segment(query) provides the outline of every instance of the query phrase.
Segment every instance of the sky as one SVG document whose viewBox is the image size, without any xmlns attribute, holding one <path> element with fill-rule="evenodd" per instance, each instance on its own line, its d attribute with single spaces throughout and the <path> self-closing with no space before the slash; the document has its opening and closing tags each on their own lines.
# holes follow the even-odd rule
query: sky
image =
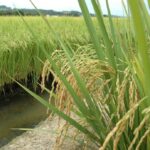
<svg viewBox="0 0 150 150">
<path fill-rule="evenodd" d="M 78 2 L 78 0 L 32 0 L 36 6 L 40 9 L 51 9 L 55 10 L 60 11 L 74 10 L 81 11 Z M 14 8 L 14 7 L 19 8 L 33 8 L 33 7 L 29 0 L 0 0 L 0 5 L 5 5 Z M 109 0 L 109 2 L 112 14 L 115 15 L 124 15 L 124 12 L 122 6 L 121 0 Z M 102 9 L 104 14 L 107 14 L 106 3 L 105 5 L 105 0 L 99 0 L 101 4 Z M 94 12 L 91 4 L 91 0 L 86 0 L 86 2 L 88 6 L 91 13 L 93 13 Z"/>
</svg>

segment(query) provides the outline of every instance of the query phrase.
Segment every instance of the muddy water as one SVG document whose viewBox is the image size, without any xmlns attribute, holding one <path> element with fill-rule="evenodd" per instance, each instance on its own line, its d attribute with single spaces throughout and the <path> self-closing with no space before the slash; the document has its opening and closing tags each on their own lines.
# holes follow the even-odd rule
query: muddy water
<svg viewBox="0 0 150 150">
<path fill-rule="evenodd" d="M 11 98 L 6 100 L 7 102 L 0 105 L 0 147 L 1 147 L 9 142 L 15 137 L 18 135 L 19 135 L 24 131 L 16 130 L 16 129 L 14 130 L 13 128 L 32 128 L 38 123 L 42 120 L 46 118 L 48 115 L 46 112 L 46 108 L 39 103 L 33 98 L 30 96 L 26 94 L 27 95 L 17 95 Z M 46 99 L 48 99 L 48 95 L 46 94 L 42 94 L 44 95 L 40 95 Z"/>
</svg>

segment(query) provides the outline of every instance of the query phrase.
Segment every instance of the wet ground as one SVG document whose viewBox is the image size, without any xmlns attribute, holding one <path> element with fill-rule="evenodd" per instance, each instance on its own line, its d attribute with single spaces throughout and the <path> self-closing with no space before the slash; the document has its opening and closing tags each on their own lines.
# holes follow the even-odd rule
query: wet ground
<svg viewBox="0 0 150 150">
<path fill-rule="evenodd" d="M 13 139 L 13 140 L 6 145 L 0 148 L 0 150 L 97 150 L 99 149 L 96 145 L 95 146 L 91 140 L 88 140 L 88 142 L 83 134 L 78 135 L 80 136 L 75 135 L 75 129 L 70 127 L 64 139 L 62 144 L 58 143 L 59 139 L 60 139 L 59 136 L 60 130 L 63 126 L 65 122 L 61 119 L 60 120 L 57 116 L 55 117 L 54 115 L 53 119 L 46 119 L 46 120 L 41 122 L 32 130 L 30 130 Z"/>
<path fill-rule="evenodd" d="M 19 135 L 23 133 L 24 131 L 16 129 L 13 128 L 32 128 L 36 126 L 40 121 L 45 119 L 48 116 L 46 108 L 44 107 L 33 98 L 29 95 L 24 93 L 22 94 L 18 93 L 20 94 L 15 94 L 15 96 L 5 98 L 3 102 L 0 103 L 0 147 L 1 147 L 8 143 L 14 138 Z M 42 94 L 42 98 L 43 97 L 46 99 L 48 99 L 48 95 L 46 94 Z"/>
</svg>

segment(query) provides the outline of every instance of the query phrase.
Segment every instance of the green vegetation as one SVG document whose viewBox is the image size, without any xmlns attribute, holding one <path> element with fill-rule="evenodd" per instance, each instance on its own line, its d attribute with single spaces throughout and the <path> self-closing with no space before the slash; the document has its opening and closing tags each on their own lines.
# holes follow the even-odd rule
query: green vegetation
<svg viewBox="0 0 150 150">
<path fill-rule="evenodd" d="M 10 78 L 6 75 L 6 73 L 17 80 L 23 79 L 27 77 L 27 74 L 32 73 L 35 75 L 35 79 L 38 78 L 41 72 L 43 65 L 39 60 L 43 61 L 47 59 L 45 55 L 44 57 L 43 50 L 41 50 L 41 44 L 47 52 L 51 53 L 55 50 L 62 49 L 56 38 L 46 25 L 43 20 L 39 17 L 24 17 L 24 20 L 33 31 L 29 30 L 20 17 L 0 17 L 0 33 L 1 37 L 0 44 L 0 60 L 1 58 L 0 67 L 0 86 L 2 87 L 5 83 L 9 83 L 11 82 Z M 47 17 L 48 21 L 54 28 L 54 29 L 59 35 L 62 40 L 68 42 L 74 50 L 80 48 L 80 46 L 84 46 L 89 45 L 92 41 L 87 31 L 86 26 L 82 17 L 77 18 L 69 17 Z M 123 23 L 124 19 L 117 19 L 116 17 L 115 21 L 119 23 L 118 27 L 120 30 Z M 98 26 L 95 18 L 93 18 L 95 25 Z M 98 28 L 96 32 L 99 32 Z M 37 40 L 35 36 L 39 38 Z M 33 36 L 32 32 L 35 34 Z M 108 22 L 107 20 L 106 18 L 106 22 Z M 123 20 L 123 21 L 119 21 L 119 20 Z M 34 83 L 34 78 L 33 81 Z"/>
<path fill-rule="evenodd" d="M 6 83 L 11 82 L 10 78 L 5 74 L 7 74 L 14 78 L 18 80 L 26 78 L 28 73 L 32 73 L 38 77 L 41 72 L 43 64 L 38 60 L 44 61 L 46 58 L 40 48 L 40 44 L 46 49 L 47 53 L 56 49 L 61 49 L 58 43 L 52 34 L 44 23 L 40 17 L 25 17 L 24 19 L 32 29 L 35 34 L 38 38 L 38 42 L 32 34 L 25 25 L 20 17 L 0 17 L 0 33 L 1 37 L 0 44 L 0 86 L 2 86 Z M 53 17 L 48 19 L 50 23 L 54 26 L 56 30 L 60 35 L 62 39 L 66 40 L 75 47 L 79 45 L 85 44 L 89 42 L 89 37 L 86 28 L 82 19 L 80 18 L 57 18 Z M 75 33 L 79 33 L 80 31 L 80 35 Z M 82 29 L 82 31 L 79 30 Z"/>
<path fill-rule="evenodd" d="M 108 149 L 132 150 L 133 149 L 150 149 L 149 140 L 150 127 L 149 129 L 150 85 L 149 81 L 150 73 L 149 42 L 150 20 L 148 11 L 143 0 L 128 0 L 128 8 L 124 8 L 131 11 L 131 16 L 128 11 L 125 13 L 129 14 L 127 18 L 114 19 L 111 15 L 111 11 L 109 8 L 108 1 L 106 0 L 109 16 L 108 18 L 104 18 L 101 11 L 101 8 L 97 0 L 93 0 L 91 1 L 96 14 L 96 18 L 91 18 L 90 14 L 86 5 L 85 0 L 79 0 L 79 2 L 85 22 L 84 24 L 82 18 L 70 18 L 64 19 L 55 18 L 54 21 L 50 21 L 43 17 L 43 23 L 41 20 L 38 25 L 38 29 L 42 26 L 41 30 L 35 30 L 32 24 L 25 19 L 24 23 L 32 36 L 34 42 L 37 47 L 33 48 L 40 51 L 46 60 L 42 59 L 44 65 L 42 73 L 42 88 L 50 93 L 50 101 L 55 98 L 55 105 L 49 103 L 37 95 L 18 83 L 23 88 L 45 106 L 61 117 L 67 122 L 61 132 L 63 137 L 68 128 L 68 124 L 76 128 L 80 133 L 84 133 L 87 138 L 91 139 L 96 146 L 101 150 Z M 54 77 L 53 89 L 50 91 L 44 87 L 46 76 L 50 73 L 52 73 Z M 40 59 L 39 55 L 35 55 L 37 59 L 36 61 Z M 47 25 L 47 31 L 43 27 Z M 54 87 L 54 83 L 58 83 L 56 87 Z M 85 137 L 84 141 L 86 144 L 87 140 Z M 39 68 L 39 66 L 35 64 L 35 67 Z M 46 38 L 47 44 L 44 43 Z"/>
</svg>

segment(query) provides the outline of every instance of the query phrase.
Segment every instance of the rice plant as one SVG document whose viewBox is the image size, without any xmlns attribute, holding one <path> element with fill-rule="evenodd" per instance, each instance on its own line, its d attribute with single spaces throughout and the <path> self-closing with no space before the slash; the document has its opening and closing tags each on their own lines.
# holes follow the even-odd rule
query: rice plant
<svg viewBox="0 0 150 150">
<path fill-rule="evenodd" d="M 148 10 L 143 0 L 128 0 L 128 6 L 124 6 L 125 10 L 129 10 L 127 18 L 115 19 L 113 18 L 109 6 L 108 0 L 106 2 L 109 18 L 108 16 L 107 23 L 102 14 L 100 3 L 96 0 L 91 0 L 91 3 L 95 11 L 96 18 L 91 18 L 89 11 L 86 4 L 85 0 L 78 0 L 80 5 L 90 38 L 91 43 L 74 47 L 60 36 L 58 34 L 50 23 L 44 18 L 43 20 L 48 26 L 55 39 L 60 45 L 59 49 L 54 50 L 50 55 L 40 44 L 40 48 L 44 53 L 47 60 L 44 64 L 42 76 L 43 78 L 42 85 L 43 89 L 48 90 L 44 88 L 45 76 L 50 73 L 52 73 L 54 77 L 54 83 L 58 83 L 50 92 L 50 101 L 55 97 L 55 105 L 49 103 L 20 84 L 21 86 L 41 103 L 65 120 L 69 124 L 76 128 L 81 133 L 85 134 L 100 150 L 109 149 L 150 149 L 149 144 L 149 134 L 150 130 L 149 125 L 149 98 L 150 94 L 149 89 L 150 83 L 149 79 L 150 75 L 149 67 L 150 65 L 149 52 L 149 15 Z M 68 130 L 65 127 L 61 130 Z M 120 27 L 118 24 L 124 25 Z"/>
</svg>

